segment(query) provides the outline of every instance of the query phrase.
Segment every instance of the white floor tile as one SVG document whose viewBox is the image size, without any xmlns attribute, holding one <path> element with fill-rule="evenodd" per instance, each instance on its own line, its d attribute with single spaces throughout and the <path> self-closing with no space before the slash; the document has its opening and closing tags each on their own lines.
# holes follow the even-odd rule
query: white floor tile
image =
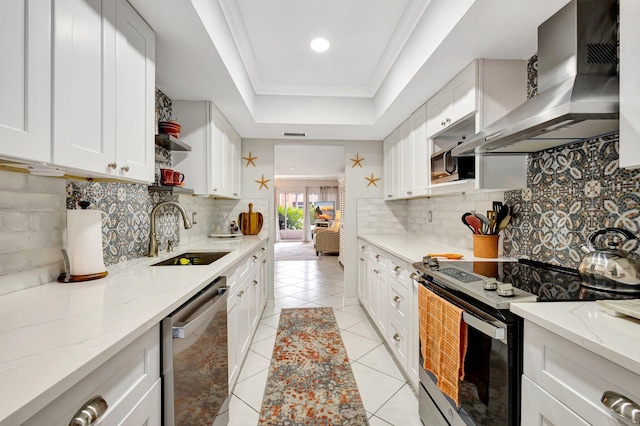
<svg viewBox="0 0 640 426">
<path fill-rule="evenodd" d="M 216 418 L 212 426 L 239 426 L 254 425 L 258 423 L 259 419 L 259 413 L 233 395 L 231 395 L 229 403 L 229 410 L 218 416 Z"/>
<path fill-rule="evenodd" d="M 339 308 L 341 309 L 339 310 L 350 314 L 359 316 L 362 318 L 368 318 L 367 315 L 364 310 L 360 305 L 350 305 Z"/>
<path fill-rule="evenodd" d="M 315 300 L 314 303 L 316 303 L 322 306 L 326 307 L 339 308 L 343 306 L 344 306 L 344 300 L 343 296 L 328 296 L 330 297 L 326 297 Z"/>
<path fill-rule="evenodd" d="M 370 339 L 382 342 L 382 340 L 378 334 L 373 326 L 368 319 L 365 319 L 356 324 L 352 326 L 347 328 L 347 330 L 354 333 Z"/>
<path fill-rule="evenodd" d="M 270 360 L 272 356 L 276 335 L 270 337 L 259 342 L 255 342 L 251 344 L 250 349 Z"/>
<path fill-rule="evenodd" d="M 405 378 L 397 366 L 387 349 L 384 345 L 380 345 L 357 360 L 357 362 L 364 365 L 389 375 L 399 380 L 405 381 Z"/>
<path fill-rule="evenodd" d="M 421 426 L 421 422 L 419 418 L 418 407 L 418 401 L 415 395 L 409 385 L 405 384 L 400 390 L 375 413 L 375 416 L 379 417 L 392 425 Z"/>
<path fill-rule="evenodd" d="M 274 328 L 261 322 L 260 322 L 257 328 L 253 338 L 253 342 L 258 342 L 270 337 L 275 336 L 277 331 L 276 328 Z"/>
<path fill-rule="evenodd" d="M 236 383 L 233 393 L 235 395 L 252 408 L 258 412 L 260 411 L 269 369 L 260 372 L 252 376 L 241 382 Z"/>
<path fill-rule="evenodd" d="M 334 310 L 334 314 L 339 328 L 342 329 L 347 329 L 363 321 L 362 317 L 345 312 L 341 310 Z"/>
<path fill-rule="evenodd" d="M 238 377 L 237 382 L 241 382 L 254 375 L 260 372 L 269 368 L 270 364 L 270 360 L 266 358 L 254 351 L 250 350 L 241 369 Z"/>
<path fill-rule="evenodd" d="M 341 334 L 343 342 L 350 360 L 357 360 L 381 344 L 381 343 L 358 335 L 345 330 L 341 330 Z"/>
<path fill-rule="evenodd" d="M 279 299 L 276 299 L 274 303 L 275 307 L 280 308 L 295 308 L 305 303 L 308 303 L 308 301 L 300 299 L 291 296 L 287 296 Z"/>
<path fill-rule="evenodd" d="M 260 320 L 261 323 L 269 326 L 272 327 L 277 330 L 279 322 L 280 317 L 280 313 L 277 313 L 267 317 L 262 316 L 264 317 Z"/>
<path fill-rule="evenodd" d="M 389 423 L 388 423 L 374 415 L 370 418 L 368 419 L 369 423 L 369 426 L 389 426 Z M 403 424 L 394 424 L 394 426 L 406 426 Z"/>
<path fill-rule="evenodd" d="M 383 404 L 393 396 L 405 383 L 399 380 L 371 368 L 358 363 L 352 363 L 351 365 L 364 406 L 366 410 L 375 413 L 381 408 Z"/>
</svg>

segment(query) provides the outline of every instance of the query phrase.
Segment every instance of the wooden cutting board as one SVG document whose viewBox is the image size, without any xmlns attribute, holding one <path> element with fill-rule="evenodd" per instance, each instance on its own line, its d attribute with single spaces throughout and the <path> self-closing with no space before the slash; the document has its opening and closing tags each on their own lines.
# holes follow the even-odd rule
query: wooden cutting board
<svg viewBox="0 0 640 426">
<path fill-rule="evenodd" d="M 249 213 L 244 212 L 239 215 L 238 220 L 241 232 L 245 235 L 257 235 L 260 231 L 262 227 L 263 223 L 263 215 L 258 212 L 253 212 L 253 203 L 249 203 Z"/>
</svg>

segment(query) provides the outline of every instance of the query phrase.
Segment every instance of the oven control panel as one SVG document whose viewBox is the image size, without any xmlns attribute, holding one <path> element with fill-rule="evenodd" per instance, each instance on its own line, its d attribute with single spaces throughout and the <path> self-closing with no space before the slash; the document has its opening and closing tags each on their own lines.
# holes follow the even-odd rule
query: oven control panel
<svg viewBox="0 0 640 426">
<path fill-rule="evenodd" d="M 438 270 L 438 272 L 445 275 L 464 283 L 469 283 L 477 281 L 482 281 L 482 279 L 475 275 L 466 272 L 456 268 L 443 268 Z"/>
</svg>

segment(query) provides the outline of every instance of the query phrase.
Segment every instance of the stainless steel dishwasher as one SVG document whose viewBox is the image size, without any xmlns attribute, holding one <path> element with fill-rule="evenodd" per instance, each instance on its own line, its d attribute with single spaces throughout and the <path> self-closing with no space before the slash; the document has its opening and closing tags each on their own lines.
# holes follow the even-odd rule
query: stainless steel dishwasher
<svg viewBox="0 0 640 426">
<path fill-rule="evenodd" d="M 229 394 L 228 383 L 228 371 L 226 285 L 226 278 L 220 276 L 161 322 L 162 344 L 163 426 L 199 425 L 211 425 Z"/>
</svg>

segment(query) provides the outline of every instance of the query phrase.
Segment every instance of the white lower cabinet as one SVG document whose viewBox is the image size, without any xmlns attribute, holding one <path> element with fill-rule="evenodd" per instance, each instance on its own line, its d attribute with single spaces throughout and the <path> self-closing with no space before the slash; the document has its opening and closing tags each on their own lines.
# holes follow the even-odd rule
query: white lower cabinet
<svg viewBox="0 0 640 426">
<path fill-rule="evenodd" d="M 522 387 L 522 426 L 545 425 L 631 425 L 631 422 L 624 422 L 600 401 L 606 391 L 614 392 L 636 403 L 640 403 L 640 376 L 529 321 L 525 321 L 524 332 L 524 347 Z"/>
<path fill-rule="evenodd" d="M 160 362 L 160 335 L 159 326 L 155 326 L 135 341 L 130 344 L 24 423 L 27 426 L 45 425 L 50 426 L 68 426 L 75 415 L 93 397 L 100 396 L 106 401 L 108 408 L 96 423 L 103 426 L 120 425 L 160 425 L 161 407 Z"/>
<path fill-rule="evenodd" d="M 266 303 L 267 292 L 266 285 L 266 249 L 263 245 L 246 258 L 240 261 L 234 270 L 227 273 L 229 292 L 227 303 L 227 316 L 229 363 L 229 389 L 232 390 L 239 374 L 240 369 L 247 354 L 254 334 L 259 324 L 263 309 Z"/>
<path fill-rule="evenodd" d="M 414 388 L 418 390 L 418 330 L 417 291 L 414 287 L 410 264 L 377 247 L 373 247 L 363 240 L 359 240 L 360 256 L 358 283 L 358 298 L 378 330 L 385 340 L 393 355 Z"/>
</svg>

